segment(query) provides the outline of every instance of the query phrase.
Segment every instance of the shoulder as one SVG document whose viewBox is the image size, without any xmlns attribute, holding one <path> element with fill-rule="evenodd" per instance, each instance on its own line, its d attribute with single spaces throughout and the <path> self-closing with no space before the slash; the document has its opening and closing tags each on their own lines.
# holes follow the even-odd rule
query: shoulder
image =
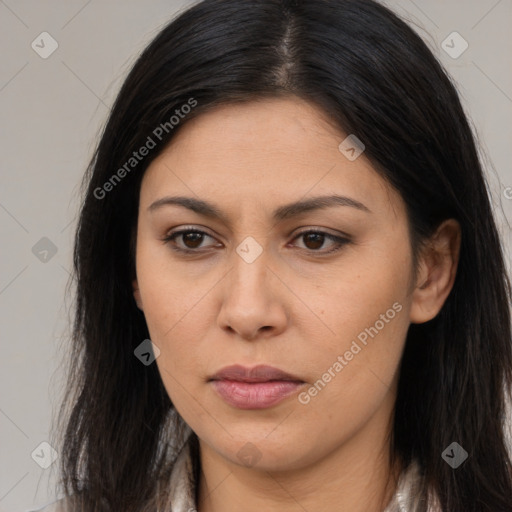
<svg viewBox="0 0 512 512">
<path fill-rule="evenodd" d="M 41 508 L 28 510 L 27 512 L 71 512 L 68 506 L 69 500 L 66 498 L 61 498 Z"/>
</svg>

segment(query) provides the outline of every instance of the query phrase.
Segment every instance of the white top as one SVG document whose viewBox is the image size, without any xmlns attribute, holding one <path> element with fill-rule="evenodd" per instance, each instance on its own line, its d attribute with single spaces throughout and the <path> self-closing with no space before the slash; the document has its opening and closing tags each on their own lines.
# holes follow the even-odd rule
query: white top
<svg viewBox="0 0 512 512">
<path fill-rule="evenodd" d="M 172 471 L 170 481 L 170 488 L 168 512 L 188 512 L 192 510 L 197 510 L 194 496 L 196 483 L 193 477 L 193 469 L 190 445 L 187 441 L 179 453 Z M 417 490 L 419 483 L 419 467 L 417 463 L 413 463 L 407 470 L 401 474 L 394 496 L 383 512 L 419 512 L 425 510 L 424 502 L 419 500 Z M 73 512 L 66 507 L 66 498 L 62 498 L 39 509 L 26 512 Z M 437 512 L 441 509 L 430 507 L 427 512 Z"/>
</svg>

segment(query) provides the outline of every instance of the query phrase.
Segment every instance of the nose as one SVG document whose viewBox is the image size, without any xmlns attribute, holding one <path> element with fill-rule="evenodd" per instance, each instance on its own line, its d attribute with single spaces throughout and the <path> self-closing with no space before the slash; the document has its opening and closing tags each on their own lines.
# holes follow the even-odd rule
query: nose
<svg viewBox="0 0 512 512">
<path fill-rule="evenodd" d="M 237 254 L 233 255 L 233 266 L 223 281 L 222 290 L 222 302 L 218 317 L 218 324 L 224 330 L 237 334 L 245 340 L 254 340 L 262 337 L 266 338 L 278 335 L 285 330 L 288 319 L 284 298 L 291 294 L 277 274 L 268 266 L 270 262 L 265 250 L 256 260 L 249 263 Z"/>
</svg>

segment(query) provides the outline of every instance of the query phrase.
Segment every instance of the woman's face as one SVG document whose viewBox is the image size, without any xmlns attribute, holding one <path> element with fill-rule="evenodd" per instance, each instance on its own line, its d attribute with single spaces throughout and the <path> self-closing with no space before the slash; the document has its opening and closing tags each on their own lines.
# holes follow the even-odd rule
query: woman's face
<svg viewBox="0 0 512 512">
<path fill-rule="evenodd" d="M 361 452 L 357 449 L 370 439 L 383 439 L 388 431 L 396 393 L 397 371 L 411 315 L 412 263 L 407 219 L 403 200 L 374 170 L 367 159 L 341 144 L 347 136 L 331 126 L 313 105 L 291 97 L 222 107 L 189 121 L 147 170 L 141 185 L 134 288 L 147 322 L 152 342 L 161 350 L 156 361 L 163 383 L 176 409 L 205 446 L 229 461 L 273 470 L 303 467 L 351 445 L 355 461 Z M 223 368 L 237 364 L 249 369 L 266 364 L 291 375 L 295 383 L 278 379 L 270 373 L 259 374 L 261 382 L 236 382 L 236 373 L 221 380 L 210 380 Z M 164 238 L 182 230 L 187 232 L 165 242 Z"/>
</svg>

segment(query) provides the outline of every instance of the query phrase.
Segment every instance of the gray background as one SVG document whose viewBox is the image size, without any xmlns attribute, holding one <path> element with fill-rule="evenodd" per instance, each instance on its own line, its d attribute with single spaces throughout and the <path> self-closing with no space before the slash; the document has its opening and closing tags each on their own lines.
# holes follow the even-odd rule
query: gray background
<svg viewBox="0 0 512 512">
<path fill-rule="evenodd" d="M 44 470 L 30 456 L 42 441 L 50 441 L 51 421 L 62 396 L 64 369 L 60 366 L 63 345 L 69 333 L 68 312 L 71 302 L 65 299 L 65 289 L 71 267 L 72 238 L 78 209 L 78 185 L 97 140 L 98 133 L 125 75 L 141 50 L 177 11 L 192 3 L 185 1 L 158 0 L 58 1 L 0 0 L 0 38 L 3 62 L 0 68 L 1 159 L 0 215 L 2 240 L 0 286 L 0 301 L 2 357 L 0 361 L 0 422 L 1 442 L 0 479 L 0 511 L 22 511 L 54 501 L 57 463 Z M 512 110 L 511 33 L 512 0 L 428 1 L 391 0 L 384 2 L 409 20 L 446 67 L 456 82 L 465 108 L 478 135 L 498 221 L 510 263 L 512 204 L 511 114 Z M 470 46 L 457 58 L 450 57 L 443 48 L 443 42 L 456 30 Z M 58 49 L 44 60 L 31 46 L 33 41 L 41 46 L 39 35 L 47 31 L 58 43 Z M 461 42 L 452 38 L 446 41 L 456 51 L 461 49 Z M 40 252 L 50 245 L 42 237 L 48 238 L 58 252 Z M 49 39 L 44 39 L 45 52 L 49 47 Z"/>
</svg>

